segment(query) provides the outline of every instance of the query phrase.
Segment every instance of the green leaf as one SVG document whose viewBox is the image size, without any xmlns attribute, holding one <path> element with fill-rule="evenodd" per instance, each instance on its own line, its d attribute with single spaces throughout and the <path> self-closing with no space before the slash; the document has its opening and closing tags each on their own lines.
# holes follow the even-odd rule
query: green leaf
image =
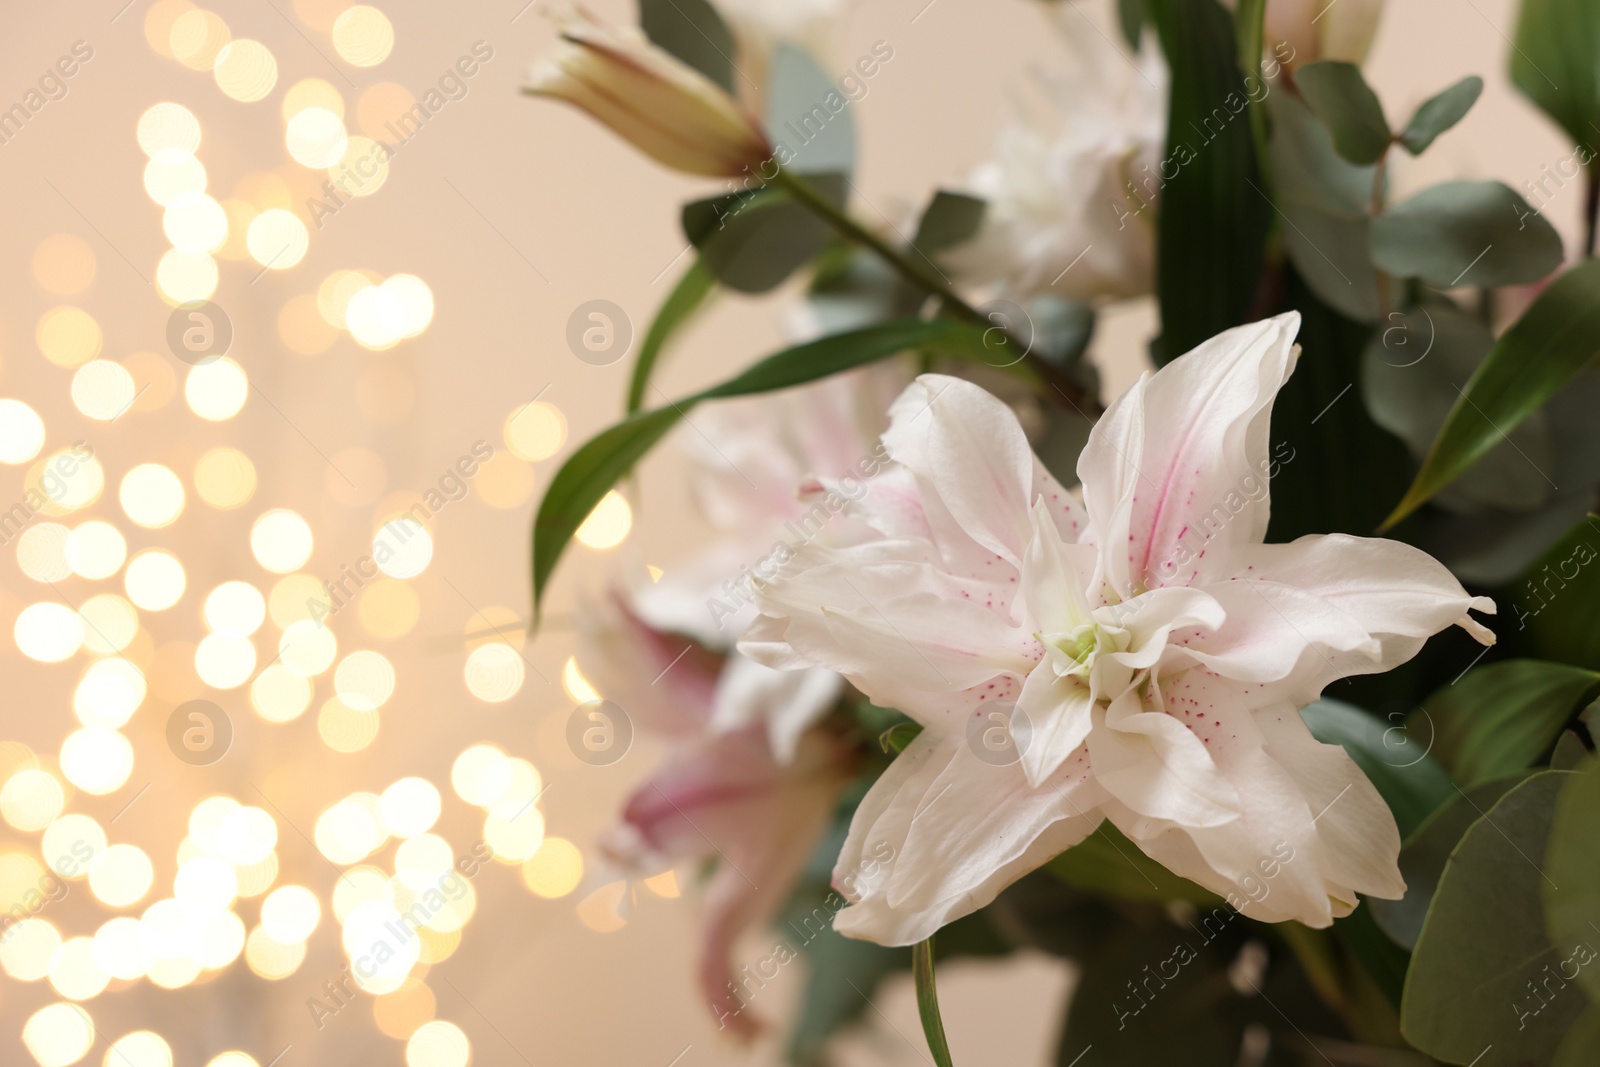
<svg viewBox="0 0 1600 1067">
<path fill-rule="evenodd" d="M 1295 81 L 1308 105 L 1330 130 L 1338 153 L 1350 162 L 1360 165 L 1370 165 L 1382 158 L 1391 142 L 1391 134 L 1379 100 L 1362 75 L 1358 66 L 1348 62 L 1330 60 L 1311 63 L 1296 69 Z"/>
<path fill-rule="evenodd" d="M 1400 135 L 1400 140 L 1413 155 L 1421 155 L 1439 135 L 1456 125 L 1470 110 L 1482 92 L 1483 80 L 1474 75 L 1462 79 L 1429 99 L 1419 106 Z"/>
<path fill-rule="evenodd" d="M 1432 694 L 1422 707 L 1434 733 L 1433 753 L 1464 788 L 1533 767 L 1550 750 L 1576 712 L 1582 695 L 1600 684 L 1600 674 L 1562 664 L 1520 658 L 1476 668 Z"/>
<path fill-rule="evenodd" d="M 1456 793 L 1445 770 L 1429 755 L 1425 742 L 1410 736 L 1402 723 L 1393 717 L 1386 721 L 1356 707 L 1336 700 L 1322 699 L 1302 709 L 1300 714 L 1318 742 L 1341 745 L 1371 781 L 1392 811 L 1403 838 L 1415 830 L 1424 820 Z"/>
<path fill-rule="evenodd" d="M 706 269 L 720 283 L 739 292 L 760 293 L 776 287 L 826 247 L 833 233 L 829 225 L 778 187 L 769 185 L 691 203 L 682 210 L 682 225 L 686 237 L 697 250 Z M 833 203 L 842 203 L 846 186 L 844 175 L 812 175 L 811 184 Z"/>
<path fill-rule="evenodd" d="M 1399 867 L 1406 884 L 1406 894 L 1402 900 L 1368 899 L 1367 904 L 1376 922 L 1395 943 L 1409 950 L 1414 949 L 1448 858 L 1468 829 L 1509 790 L 1527 776 L 1515 775 L 1478 784 L 1456 795 L 1406 838 L 1399 859 Z"/>
<path fill-rule="evenodd" d="M 1523 0 L 1510 59 L 1513 83 L 1558 123 L 1578 145 L 1592 144 L 1595 123 L 1600 123 L 1600 7 L 1587 0 Z"/>
<path fill-rule="evenodd" d="M 533 527 L 532 570 L 535 614 L 557 563 L 571 537 L 600 500 L 697 402 L 760 393 L 802 384 L 911 349 L 934 348 L 968 355 L 983 352 L 982 328 L 945 319 L 932 320 L 902 319 L 788 348 L 766 358 L 730 380 L 659 409 L 636 412 L 585 443 L 568 458 L 552 480 L 540 504 Z"/>
<path fill-rule="evenodd" d="M 933 951 L 933 941 L 931 937 L 912 946 L 912 967 L 921 1024 L 936 1067 L 952 1067 L 952 1061 L 940 1014 L 937 995 Z"/>
<path fill-rule="evenodd" d="M 1590 515 L 1575 525 L 1534 563 L 1520 581 L 1513 586 L 1517 633 L 1525 633 L 1529 647 L 1542 658 L 1600 671 L 1600 567 L 1589 566 L 1600 556 L 1600 516 Z"/>
<path fill-rule="evenodd" d="M 1591 1006 L 1573 1025 L 1557 1050 L 1551 1067 L 1591 1067 L 1600 1061 L 1600 1006 Z"/>
<path fill-rule="evenodd" d="M 1558 795 L 1572 772 L 1548 771 L 1534 775 L 1510 791 L 1467 831 L 1448 861 L 1413 954 L 1402 1001 L 1401 1026 L 1405 1038 L 1423 1052 L 1450 1064 L 1498 1067 L 1549 1062 L 1568 1027 L 1587 1007 L 1575 989 L 1543 1001 L 1535 997 L 1529 986 L 1568 956 L 1550 945 L 1544 926 L 1540 899 L 1547 873 L 1540 868 Z"/>
<path fill-rule="evenodd" d="M 1232 1067 L 1238 1060 L 1246 1020 L 1239 1017 L 1240 997 L 1228 980 L 1228 968 L 1237 955 L 1247 927 L 1231 909 L 1219 908 L 1201 914 L 1187 926 L 1159 920 L 1146 926 L 1123 928 L 1109 944 L 1083 961 L 1080 978 L 1072 998 L 1056 1060 L 1058 1067 L 1145 1067 L 1158 1064 L 1182 1064 L 1188 1067 Z"/>
<path fill-rule="evenodd" d="M 1590 752 L 1576 732 L 1568 728 L 1560 737 L 1552 753 L 1549 765 L 1551 769 L 1562 770 L 1580 770 L 1590 758 Z"/>
<path fill-rule="evenodd" d="M 831 1036 L 866 1013 L 877 986 L 885 977 L 909 967 L 909 953 L 903 948 L 889 948 L 838 934 L 830 925 L 817 932 L 803 947 L 808 965 L 805 989 L 797 1021 L 789 1041 L 789 1059 L 795 1064 L 818 1065 L 825 1063 L 824 1050 Z"/>
<path fill-rule="evenodd" d="M 1563 254 L 1562 240 L 1547 220 L 1533 211 L 1522 197 L 1503 183 L 1460 181 L 1433 186 L 1388 209 L 1372 223 L 1370 241 L 1373 262 L 1381 269 L 1399 278 L 1418 278 L 1436 287 L 1495 287 L 1540 281 L 1561 265 Z"/>
<path fill-rule="evenodd" d="M 708 0 L 639 0 L 639 19 L 641 28 L 650 41 L 731 93 L 734 89 L 734 39 L 729 28 Z"/>
<path fill-rule="evenodd" d="M 1362 370 L 1362 397 L 1375 422 L 1401 438 L 1420 463 L 1460 396 L 1456 386 L 1468 379 L 1493 349 L 1495 338 L 1476 316 L 1470 315 L 1448 299 L 1433 298 L 1403 313 L 1391 313 L 1382 330 L 1376 332 L 1364 355 Z M 1553 492 L 1548 482 L 1530 475 L 1529 464 L 1541 470 L 1552 470 L 1551 441 L 1542 412 L 1536 412 L 1513 429 L 1442 494 L 1441 505 L 1480 513 L 1484 506 L 1527 512 L 1544 505 Z"/>
<path fill-rule="evenodd" d="M 1246 73 L 1259 75 L 1261 70 L 1261 58 L 1264 46 L 1264 19 L 1268 0 L 1238 0 L 1234 14 L 1236 43 L 1240 69 Z"/>
<path fill-rule="evenodd" d="M 1126 42 L 1133 51 L 1137 52 L 1141 49 L 1143 26 L 1143 0 L 1117 0 L 1117 11 L 1119 27 Z"/>
<path fill-rule="evenodd" d="M 1411 463 L 1403 444 L 1374 424 L 1352 383 L 1359 379 L 1362 354 L 1372 334 L 1371 327 L 1346 318 L 1315 297 L 1295 269 L 1285 267 L 1285 306 L 1303 314 L 1298 340 L 1306 353 L 1274 403 L 1271 420 L 1272 460 L 1278 465 L 1271 482 L 1272 510 L 1267 541 L 1287 542 L 1304 535 L 1341 532 L 1367 536 L 1382 519 L 1389 503 L 1403 493 Z"/>
<path fill-rule="evenodd" d="M 931 255 L 958 245 L 974 236 L 980 227 L 987 206 L 984 199 L 939 189 L 921 216 L 913 245 L 925 254 Z"/>
<path fill-rule="evenodd" d="M 1537 409 L 1600 353 L 1600 260 L 1590 260 L 1568 271 L 1543 291 L 1520 319 L 1500 337 L 1491 353 L 1468 382 L 1407 493 L 1384 524 L 1387 529 L 1462 474 L 1519 423 Z"/>
<path fill-rule="evenodd" d="M 626 413 L 633 414 L 641 408 L 656 363 L 667 342 L 702 306 L 715 288 L 715 280 L 697 258 L 680 279 L 659 309 L 649 328 L 634 364 L 626 401 Z"/>
<path fill-rule="evenodd" d="M 1552 945 L 1564 957 L 1571 955 L 1578 945 L 1588 948 L 1588 961 L 1577 969 L 1576 980 L 1594 1001 L 1600 1002 L 1600 966 L 1596 966 L 1600 937 L 1600 761 L 1589 761 L 1581 772 L 1573 773 L 1557 800 L 1544 862 L 1549 881 L 1542 882 L 1546 928 Z"/>
<path fill-rule="evenodd" d="M 1264 23 L 1267 0 L 1238 0 L 1234 14 L 1236 47 L 1240 69 L 1246 74 L 1245 87 L 1248 92 L 1256 91 L 1254 87 L 1262 84 L 1262 58 L 1265 34 Z M 1256 156 L 1263 159 L 1266 155 L 1267 135 L 1267 110 L 1259 106 L 1249 109 Z"/>
<path fill-rule="evenodd" d="M 1082 842 L 1046 863 L 1046 869 L 1063 882 L 1075 888 L 1121 899 L 1162 903 L 1177 900 L 1209 907 L 1221 905 L 1223 900 L 1208 890 L 1180 877 L 1147 856 L 1108 821 L 1103 821 L 1098 829 Z"/>
<path fill-rule="evenodd" d="M 1158 232 L 1157 287 L 1163 330 L 1157 346 L 1158 362 L 1167 362 L 1219 333 L 1247 320 L 1262 271 L 1264 245 L 1272 214 L 1258 167 L 1250 119 L 1244 113 L 1252 107 L 1242 85 L 1232 17 L 1215 0 L 1147 5 L 1146 16 L 1155 24 L 1170 71 L 1169 117 L 1165 157 L 1177 171 L 1162 191 L 1162 223 Z"/>
<path fill-rule="evenodd" d="M 1337 154 L 1330 133 L 1303 102 L 1288 92 L 1268 95 L 1265 109 L 1272 119 L 1272 135 L 1268 143 L 1268 158 L 1272 172 L 1274 204 L 1284 217 L 1282 233 L 1285 250 L 1297 271 L 1320 300 L 1349 318 L 1364 322 L 1377 320 L 1379 309 L 1376 274 L 1371 262 L 1368 243 L 1370 220 L 1368 209 L 1375 178 L 1375 167 L 1354 165 Z"/>
<path fill-rule="evenodd" d="M 765 126 L 778 158 L 786 168 L 801 175 L 850 174 L 854 167 L 856 138 L 852 108 L 829 74 L 803 49 L 781 42 L 773 53 L 766 87 Z"/>
</svg>

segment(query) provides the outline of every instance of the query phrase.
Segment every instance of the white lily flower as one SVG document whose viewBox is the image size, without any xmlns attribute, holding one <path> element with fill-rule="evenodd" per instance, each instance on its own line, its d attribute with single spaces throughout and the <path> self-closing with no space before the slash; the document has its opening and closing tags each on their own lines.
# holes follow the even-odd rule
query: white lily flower
<svg viewBox="0 0 1600 1067">
<path fill-rule="evenodd" d="M 1267 545 L 1270 407 L 1295 363 L 1296 313 L 1228 331 L 1138 383 L 1103 415 L 1080 459 L 1081 504 L 1039 464 L 1009 409 L 974 384 L 925 374 L 896 401 L 885 441 L 896 463 L 877 476 L 856 514 L 881 535 L 853 546 L 806 548 L 785 581 L 763 591 L 741 650 L 771 667 L 834 669 L 880 704 L 901 709 L 924 727 L 860 805 L 833 877 L 857 894 L 835 923 L 843 933 L 893 945 L 910 944 L 991 901 L 1007 885 L 1084 838 L 1105 818 L 1170 870 L 1226 896 L 1251 918 L 1324 926 L 1355 908 L 1358 894 L 1401 897 L 1398 830 L 1384 800 L 1341 748 L 1316 742 L 1297 713 L 1336 678 L 1388 670 L 1415 655 L 1428 637 L 1456 623 L 1487 644 L 1494 639 L 1467 611 L 1494 611 L 1492 600 L 1470 597 L 1442 564 L 1405 543 L 1335 534 Z M 988 734 L 1009 726 L 1015 739 L 1010 759 L 997 759 Z M 864 858 L 887 845 L 897 860 L 855 878 Z M 1246 893 L 1269 862 L 1274 873 L 1265 893 Z"/>
</svg>

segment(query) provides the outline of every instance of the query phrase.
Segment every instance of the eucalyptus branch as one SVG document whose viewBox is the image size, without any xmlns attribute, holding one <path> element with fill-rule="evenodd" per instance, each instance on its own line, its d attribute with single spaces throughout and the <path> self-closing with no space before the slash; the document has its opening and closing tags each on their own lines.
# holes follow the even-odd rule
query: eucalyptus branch
<svg viewBox="0 0 1600 1067">
<path fill-rule="evenodd" d="M 912 286 L 938 299 L 954 317 L 998 331 L 1003 335 L 1006 343 L 1023 347 L 1009 331 L 962 298 L 936 270 L 898 249 L 859 222 L 816 190 L 807 180 L 791 171 L 780 168 L 772 182 L 850 241 L 872 251 Z M 1104 411 L 1097 398 L 1089 394 L 1070 374 L 1032 351 L 1030 346 L 1020 359 L 1070 405 L 1087 416 L 1096 416 Z"/>
</svg>

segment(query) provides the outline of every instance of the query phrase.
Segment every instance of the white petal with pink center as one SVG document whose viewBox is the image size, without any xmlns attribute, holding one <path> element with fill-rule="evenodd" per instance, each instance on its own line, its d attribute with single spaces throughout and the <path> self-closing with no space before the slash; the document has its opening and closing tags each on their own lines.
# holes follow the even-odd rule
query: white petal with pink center
<svg viewBox="0 0 1600 1067">
<path fill-rule="evenodd" d="M 923 375 L 895 402 L 885 439 L 895 463 L 872 480 L 851 514 L 882 539 L 841 547 L 809 546 L 757 600 L 762 613 L 741 646 L 750 657 L 778 669 L 825 668 L 843 674 L 877 703 L 904 711 L 924 729 L 861 803 L 834 878 L 854 903 L 837 917 L 841 931 L 887 944 L 910 944 L 978 907 L 1107 820 L 1175 872 L 1236 901 L 1247 916 L 1325 926 L 1357 905 L 1358 894 L 1400 897 L 1399 837 L 1384 801 L 1341 748 L 1316 742 L 1297 713 L 1336 678 L 1388 670 L 1415 655 L 1429 636 L 1456 623 L 1487 644 L 1494 637 L 1467 612 L 1495 610 L 1424 553 L 1398 542 L 1334 534 L 1267 546 L 1271 405 L 1298 359 L 1296 314 L 1227 331 L 1138 383 L 1103 415 L 1080 459 L 1081 505 L 1038 463 L 1009 409 L 972 383 Z M 1014 709 L 1017 760 L 1000 766 L 976 752 L 968 725 Z M 1278 873 L 1268 895 L 1243 890 L 1267 860 Z M 895 859 L 866 879 L 855 868 L 889 848 Z"/>
</svg>

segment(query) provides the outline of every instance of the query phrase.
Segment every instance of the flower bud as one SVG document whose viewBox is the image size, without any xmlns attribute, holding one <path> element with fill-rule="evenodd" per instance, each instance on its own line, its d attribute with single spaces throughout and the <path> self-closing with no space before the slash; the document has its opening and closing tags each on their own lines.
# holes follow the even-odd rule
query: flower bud
<svg viewBox="0 0 1600 1067">
<path fill-rule="evenodd" d="M 658 162 L 677 170 L 709 176 L 735 176 L 766 161 L 773 152 L 757 122 L 717 84 L 654 45 L 637 30 L 613 30 L 576 13 L 564 19 L 556 48 L 531 68 L 524 92 L 562 99 L 582 109 Z"/>
<path fill-rule="evenodd" d="M 1324 60 L 1340 60 L 1359 64 L 1364 61 L 1374 39 L 1384 0 L 1339 0 L 1331 5 L 1324 0 L 1268 0 L 1265 14 L 1264 41 L 1267 52 L 1272 53 L 1284 42 L 1293 50 L 1290 58 L 1280 55 L 1281 60 L 1293 66 Z"/>
</svg>

